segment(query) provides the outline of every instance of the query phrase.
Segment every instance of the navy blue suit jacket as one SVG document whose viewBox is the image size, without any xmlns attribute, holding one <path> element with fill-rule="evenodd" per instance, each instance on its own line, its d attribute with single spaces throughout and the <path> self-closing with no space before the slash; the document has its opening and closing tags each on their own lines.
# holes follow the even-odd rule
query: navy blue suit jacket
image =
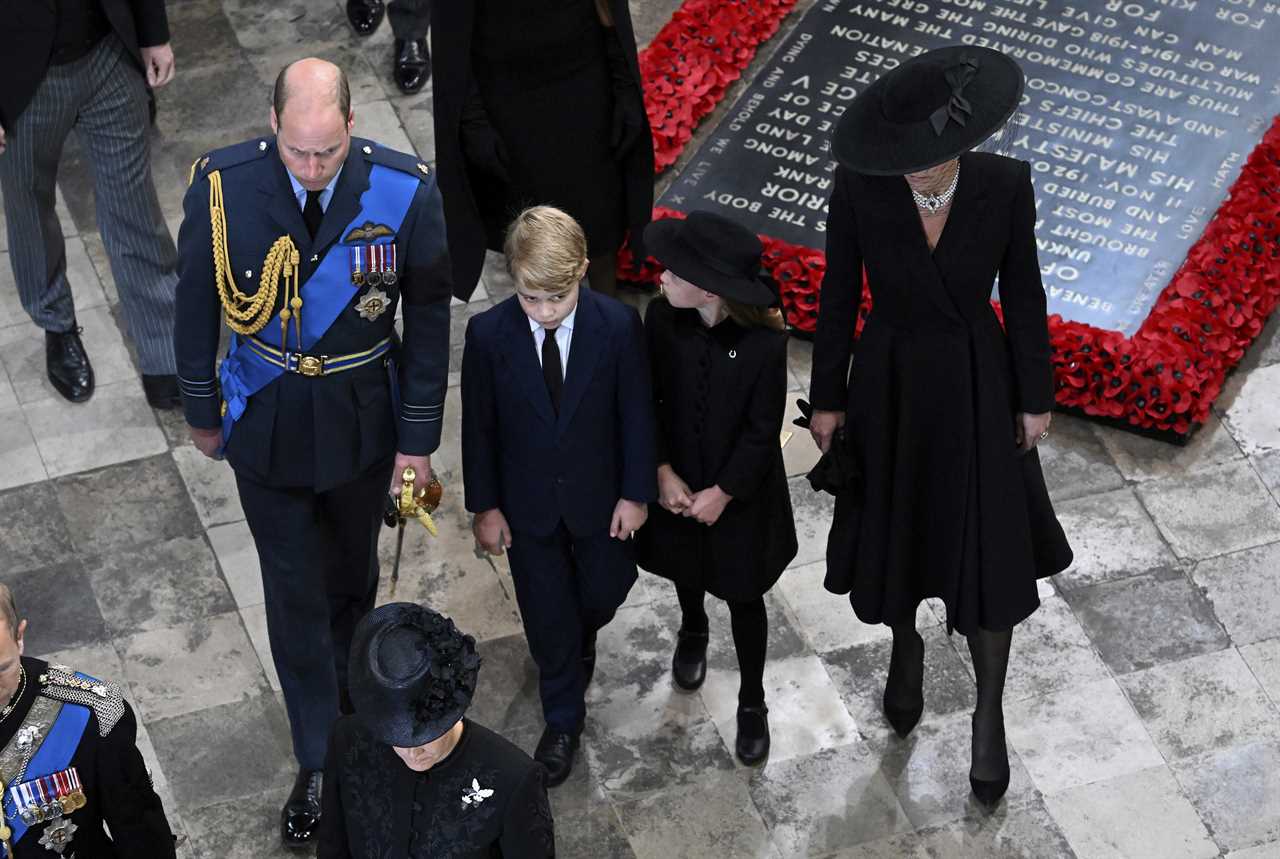
<svg viewBox="0 0 1280 859">
<path fill-rule="evenodd" d="M 620 497 L 645 504 L 656 499 L 655 425 L 650 376 L 641 322 L 635 309 L 585 288 L 580 291 L 559 415 L 554 412 L 527 317 L 514 296 L 468 321 L 462 369 L 462 444 L 466 510 L 476 513 L 499 507 L 513 530 L 544 536 L 553 532 L 562 520 L 573 536 L 588 536 L 608 530 L 613 510 Z"/>
</svg>

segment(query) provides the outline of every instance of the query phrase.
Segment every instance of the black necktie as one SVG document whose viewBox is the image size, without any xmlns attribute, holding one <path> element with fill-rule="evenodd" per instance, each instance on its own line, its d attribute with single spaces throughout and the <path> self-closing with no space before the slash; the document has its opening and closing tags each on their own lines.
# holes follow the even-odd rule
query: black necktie
<svg viewBox="0 0 1280 859">
<path fill-rule="evenodd" d="M 560 353 L 555 335 L 558 329 L 553 329 L 544 330 L 544 338 L 541 351 L 543 373 L 554 410 L 558 415 L 563 384 L 563 378 Z"/>
<path fill-rule="evenodd" d="M 323 218 L 324 213 L 320 204 L 320 196 L 322 191 L 313 191 L 307 190 L 306 199 L 303 209 L 303 219 L 310 236 L 314 239 Z"/>
</svg>

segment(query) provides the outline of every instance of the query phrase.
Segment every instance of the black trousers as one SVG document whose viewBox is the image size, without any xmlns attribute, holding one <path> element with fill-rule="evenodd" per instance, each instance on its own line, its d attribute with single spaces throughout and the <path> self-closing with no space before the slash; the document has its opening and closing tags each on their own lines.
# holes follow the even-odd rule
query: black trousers
<svg viewBox="0 0 1280 859">
<path fill-rule="evenodd" d="M 562 523 L 550 536 L 538 536 L 514 530 L 508 554 L 515 590 L 532 657 L 539 668 L 539 688 L 546 724 L 554 730 L 570 734 L 580 732 L 585 718 L 585 678 L 582 662 L 582 644 L 611 620 L 638 576 L 631 543 L 612 539 L 606 531 L 586 537 L 574 537 Z"/>
<path fill-rule="evenodd" d="M 430 20 L 430 0 L 391 0 L 387 7 L 387 15 L 395 38 L 408 41 L 425 38 L 428 32 Z"/>
<path fill-rule="evenodd" d="M 269 487 L 236 474 L 239 496 L 257 549 L 263 581 L 268 635 L 289 718 L 295 755 L 301 769 L 323 769 L 331 727 L 346 689 L 348 656 L 355 626 L 374 606 L 379 576 L 377 549 L 383 499 L 389 488 L 392 463 L 391 459 L 353 482 L 319 493 L 308 487 L 292 488 Z"/>
</svg>

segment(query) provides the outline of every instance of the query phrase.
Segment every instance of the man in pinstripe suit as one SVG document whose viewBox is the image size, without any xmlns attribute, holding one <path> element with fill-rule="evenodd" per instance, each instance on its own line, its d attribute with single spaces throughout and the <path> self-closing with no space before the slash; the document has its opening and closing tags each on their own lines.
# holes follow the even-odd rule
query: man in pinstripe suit
<svg viewBox="0 0 1280 859">
<path fill-rule="evenodd" d="M 78 132 L 94 169 L 96 206 L 100 230 L 123 305 L 125 320 L 138 352 L 147 400 L 157 409 L 179 406 L 172 341 L 177 254 L 160 209 L 150 170 L 146 86 L 161 87 L 173 79 L 174 61 L 163 0 L 37 0 L 6 4 L 0 36 L 0 187 L 4 199 L 10 260 L 23 306 L 35 323 L 46 331 L 46 365 L 50 383 L 68 401 L 83 402 L 94 393 L 94 373 L 79 335 L 60 225 L 55 210 L 56 173 L 63 144 L 73 128 Z"/>
</svg>

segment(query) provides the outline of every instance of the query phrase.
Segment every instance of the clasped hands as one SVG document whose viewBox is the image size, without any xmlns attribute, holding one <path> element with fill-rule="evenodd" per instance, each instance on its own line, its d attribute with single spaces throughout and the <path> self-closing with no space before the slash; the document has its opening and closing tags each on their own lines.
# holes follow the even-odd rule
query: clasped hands
<svg viewBox="0 0 1280 859">
<path fill-rule="evenodd" d="M 669 464 L 663 463 L 658 470 L 659 504 L 670 513 L 694 519 L 707 526 L 715 524 L 732 498 L 717 485 L 711 486 L 697 492 L 692 492 L 689 487 L 674 471 Z"/>
</svg>

